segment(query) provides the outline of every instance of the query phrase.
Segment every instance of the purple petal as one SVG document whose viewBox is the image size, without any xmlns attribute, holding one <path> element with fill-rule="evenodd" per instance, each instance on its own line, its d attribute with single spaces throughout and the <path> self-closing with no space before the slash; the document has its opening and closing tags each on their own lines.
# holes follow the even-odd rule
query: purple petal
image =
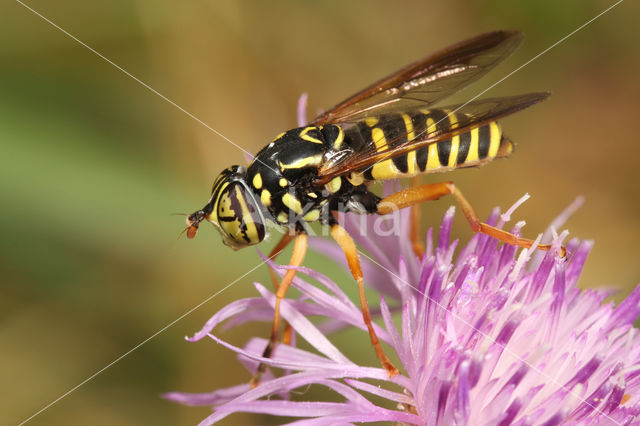
<svg viewBox="0 0 640 426">
<path fill-rule="evenodd" d="M 308 95 L 307 93 L 302 93 L 299 98 L 297 108 L 297 121 L 298 127 L 304 127 L 308 123 L 306 111 L 307 107 Z"/>
<path fill-rule="evenodd" d="M 463 361 L 460 366 L 458 372 L 459 378 L 458 380 L 457 397 L 456 418 L 460 425 L 466 425 L 469 419 L 470 407 L 469 393 L 470 389 L 468 377 L 469 364 L 468 361 Z"/>
<path fill-rule="evenodd" d="M 516 319 L 511 319 L 505 323 L 497 336 L 494 341 L 498 345 L 504 347 L 509 341 L 513 335 L 520 323 L 520 318 Z"/>
<path fill-rule="evenodd" d="M 346 379 L 345 382 L 350 385 L 357 389 L 373 394 L 386 399 L 392 401 L 404 404 L 411 405 L 415 404 L 414 400 L 401 393 L 390 391 L 379 386 L 375 386 L 358 380 Z"/>
<path fill-rule="evenodd" d="M 541 264 L 537 269 L 533 277 L 531 286 L 530 286 L 526 301 L 528 304 L 539 297 L 545 287 L 550 276 L 551 269 L 553 268 L 557 255 L 554 250 L 549 250 L 545 256 Z"/>
<path fill-rule="evenodd" d="M 567 285 L 572 287 L 576 284 L 579 277 L 582 271 L 588 255 L 590 251 L 593 246 L 593 242 L 589 241 L 583 241 L 578 247 L 575 252 L 567 269 L 566 275 Z"/>
<path fill-rule="evenodd" d="M 548 322 L 547 341 L 551 342 L 555 342 L 556 333 L 558 329 L 559 321 L 565 301 L 565 289 L 566 285 L 565 272 L 565 263 L 562 261 L 557 259 L 555 264 L 554 273 L 554 282 L 552 291 L 553 299 L 550 309 L 550 319 Z"/>
<path fill-rule="evenodd" d="M 564 421 L 565 415 L 562 413 L 556 413 L 547 420 L 540 425 L 543 426 L 554 426 L 558 425 Z"/>
<path fill-rule="evenodd" d="M 374 263 L 367 257 L 361 256 L 360 259 L 366 286 L 374 289 L 385 295 L 393 298 L 399 301 L 400 297 L 397 288 L 392 283 L 388 270 Z M 309 243 L 310 248 L 329 258 L 334 262 L 342 265 L 344 269 L 348 268 L 346 259 L 344 253 L 336 243 L 326 238 L 310 238 Z M 378 257 L 372 256 L 383 265 L 386 263 L 380 261 Z M 393 269 L 393 265 L 385 265 L 388 269 Z"/>
<path fill-rule="evenodd" d="M 245 384 L 204 394 L 169 393 L 166 398 L 188 404 L 213 405 L 215 412 L 206 420 L 207 424 L 241 410 L 302 417 L 292 424 L 320 424 L 382 422 L 429 424 L 586 424 L 636 424 L 640 412 L 640 333 L 631 325 L 640 314 L 640 286 L 615 309 L 612 302 L 603 304 L 608 292 L 600 290 L 581 291 L 575 286 L 593 243 L 573 239 L 566 244 L 569 260 L 560 259 L 552 248 L 547 254 L 523 248 L 515 260 L 517 248 L 478 233 L 454 256 L 458 241 L 450 242 L 453 208 L 445 214 L 435 246 L 428 232 L 425 257 L 417 260 L 409 242 L 408 209 L 400 212 L 399 235 L 375 235 L 375 221 L 351 214 L 341 215 L 345 227 L 368 253 L 361 256 L 367 286 L 379 292 L 380 306 L 371 310 L 375 317 L 382 317 L 385 326 L 374 325 L 381 338 L 397 353 L 406 375 L 389 378 L 384 369 L 358 366 L 348 359 L 328 336 L 331 332 L 354 326 L 365 331 L 359 308 L 351 301 L 340 286 L 321 273 L 300 267 L 292 285 L 302 293 L 297 300 L 282 300 L 282 317 L 311 345 L 309 350 L 278 344 L 269 360 L 261 356 L 267 340 L 253 338 L 241 349 L 212 334 L 218 324 L 230 327 L 249 321 L 270 320 L 276 297 L 263 286 L 255 285 L 262 297 L 234 302 L 214 315 L 191 340 L 207 336 L 236 352 L 250 372 L 260 362 L 284 371 L 269 370 L 258 388 L 249 390 Z M 312 385 L 326 386 L 344 402 L 288 401 L 290 392 Z M 336 244 L 326 239 L 313 241 L 320 250 L 344 264 L 345 256 Z M 502 229 L 519 203 L 501 216 L 496 208 L 486 222 Z M 391 309 L 382 294 L 402 301 Z M 293 267 L 270 264 L 281 275 Z M 563 232 L 551 242 L 556 249 L 567 234 Z M 519 222 L 511 230 L 518 236 L 523 223 Z M 389 410 L 381 406 L 399 404 L 399 410 Z M 317 316 L 319 326 L 306 319 Z M 559 218 L 565 221 L 568 209 Z"/>
<path fill-rule="evenodd" d="M 496 424 L 499 426 L 507 426 L 511 424 L 522 407 L 522 404 L 520 400 L 516 398 L 509 406 L 505 411 L 499 422 Z"/>
<path fill-rule="evenodd" d="M 311 372 L 307 373 L 299 373 L 272 380 L 271 382 L 265 383 L 222 406 L 218 407 L 215 413 L 207 418 L 202 424 L 211 424 L 234 412 L 257 412 L 275 415 L 288 416 L 311 417 L 321 416 L 342 415 L 353 414 L 358 412 L 382 416 L 381 421 L 384 417 L 394 414 L 404 414 L 404 413 L 387 410 L 377 407 L 347 386 L 328 379 L 332 377 L 324 372 Z M 263 401 L 258 399 L 271 393 L 276 389 L 285 389 L 289 391 L 305 386 L 311 383 L 318 383 L 328 387 L 347 398 L 348 403 L 297 402 L 273 400 Z"/>
<path fill-rule="evenodd" d="M 439 425 L 443 417 L 445 411 L 448 397 L 449 397 L 449 393 L 451 386 L 451 382 L 447 381 L 442 383 L 438 390 L 437 411 L 436 421 Z"/>
<path fill-rule="evenodd" d="M 284 299 L 281 301 L 280 310 L 281 316 L 294 328 L 296 332 L 319 351 L 337 363 L 352 364 L 317 328 L 302 314 L 297 310 L 292 307 L 290 301 Z M 275 306 L 275 295 L 269 292 L 266 288 L 259 284 L 255 284 L 256 288 L 271 306 Z"/>
<path fill-rule="evenodd" d="M 577 420 L 581 420 L 593 412 L 602 402 L 607 395 L 609 395 L 613 388 L 613 384 L 608 377 L 599 387 L 586 398 L 582 402 L 571 414 L 571 418 Z"/>
<path fill-rule="evenodd" d="M 250 389 L 249 382 L 245 384 L 243 384 L 206 393 L 195 393 L 169 392 L 162 395 L 163 398 L 176 402 L 191 406 L 214 405 L 224 403 L 245 393 Z"/>
<path fill-rule="evenodd" d="M 320 416 L 326 417 L 330 415 L 343 414 L 349 411 L 349 404 L 342 403 L 320 402 L 298 402 L 290 401 L 271 400 L 267 401 L 255 401 L 249 402 L 228 404 L 221 408 L 201 422 L 200 425 L 211 425 L 221 420 L 230 414 L 237 412 L 259 413 L 272 415 L 293 417 Z"/>
<path fill-rule="evenodd" d="M 619 407 L 625 393 L 626 387 L 622 385 L 616 384 L 613 389 L 603 407 L 603 412 L 608 413 L 612 413 L 615 409 Z"/>
<path fill-rule="evenodd" d="M 569 380 L 565 386 L 565 388 L 569 389 L 573 388 L 576 384 L 580 383 L 584 384 L 593 374 L 602 362 L 602 357 L 599 355 L 595 355 Z"/>
<path fill-rule="evenodd" d="M 254 298 L 252 299 L 243 299 L 233 302 L 226 306 L 209 319 L 202 329 L 196 333 L 193 337 L 185 339 L 191 342 L 200 340 L 208 335 L 218 324 L 231 317 L 250 309 L 263 307 L 266 303 L 264 299 L 258 298 Z"/>
<path fill-rule="evenodd" d="M 396 424 L 420 424 L 422 423 L 419 417 L 412 414 L 398 411 L 388 410 L 381 410 L 372 414 L 368 413 L 354 413 L 346 410 L 349 414 L 329 416 L 325 416 L 321 418 L 313 419 L 307 419 L 287 424 L 299 426 L 302 425 L 308 426 L 313 425 L 337 425 L 352 424 L 351 422 L 363 423 L 376 422 L 388 422 Z"/>
<path fill-rule="evenodd" d="M 385 327 L 390 336 L 392 345 L 396 350 L 397 354 L 400 358 L 404 366 L 404 361 L 406 354 L 402 350 L 401 337 L 399 334 L 392 317 L 388 306 L 384 298 L 382 296 L 380 299 L 380 304 L 381 312 Z"/>
<path fill-rule="evenodd" d="M 566 222 L 584 203 L 584 196 L 579 196 L 562 211 L 550 224 L 543 234 L 541 241 L 544 242 L 550 242 L 552 239 L 552 234 L 563 226 Z M 532 262 L 532 267 L 537 268 L 540 264 L 545 253 L 539 252 L 534 255 Z"/>
<path fill-rule="evenodd" d="M 611 324 L 618 326 L 629 324 L 631 324 L 636 320 L 640 314 L 640 285 L 632 291 L 626 299 L 622 301 L 618 307 L 614 310 L 614 314 L 611 320 Z"/>
<path fill-rule="evenodd" d="M 438 241 L 438 250 L 442 251 L 442 252 L 446 251 L 449 244 L 452 225 L 455 214 L 455 207 L 451 206 L 447 211 L 444 216 L 443 220 L 441 224 L 440 229 Z"/>
</svg>

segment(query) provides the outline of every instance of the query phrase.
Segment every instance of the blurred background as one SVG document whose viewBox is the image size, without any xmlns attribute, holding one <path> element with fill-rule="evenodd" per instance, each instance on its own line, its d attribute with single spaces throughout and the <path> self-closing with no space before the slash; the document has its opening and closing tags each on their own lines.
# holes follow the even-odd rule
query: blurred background
<svg viewBox="0 0 640 426">
<path fill-rule="evenodd" d="M 0 191 L 3 207 L 0 211 L 0 380 L 6 388 L 0 401 L 0 425 L 19 423 L 261 262 L 253 248 L 235 253 L 223 246 L 216 232 L 205 226 L 196 240 L 176 239 L 185 219 L 170 213 L 193 211 L 206 203 L 213 177 L 224 167 L 245 162 L 242 152 L 15 1 L 0 5 Z M 329 107 L 368 84 L 430 52 L 476 34 L 493 29 L 520 29 L 527 34 L 525 45 L 503 65 L 461 95 L 471 97 L 610 6 L 614 1 L 369 1 L 174 1 L 152 0 L 98 2 L 29 0 L 25 3 L 247 150 L 254 153 L 276 134 L 295 125 L 296 100 L 302 92 L 310 93 L 310 112 Z M 526 235 L 533 237 L 578 195 L 586 195 L 586 203 L 567 225 L 573 236 L 596 240 L 581 281 L 583 287 L 607 286 L 619 289 L 622 298 L 640 281 L 640 202 L 636 173 L 640 156 L 636 124 L 640 113 L 639 3 L 627 0 L 489 92 L 487 97 L 548 89 L 554 95 L 545 103 L 502 121 L 507 133 L 518 145 L 512 158 L 481 169 L 450 173 L 483 218 L 496 206 L 507 207 L 527 191 L 534 197 L 516 212 L 515 220 L 527 219 Z M 250 379 L 231 353 L 209 341 L 188 344 L 182 338 L 197 331 L 215 311 L 237 298 L 255 296 L 252 281 L 269 282 L 266 268 L 261 267 L 32 420 L 31 425 L 193 424 L 206 417 L 210 409 L 182 407 L 159 398 L 160 393 L 173 390 L 204 392 Z M 424 225 L 438 223 L 450 200 L 424 206 Z M 267 335 L 268 325 L 260 324 L 233 334 L 231 340 L 241 345 L 250 335 Z M 227 420 L 231 423 L 268 423 L 264 418 L 235 416 Z M 328 264 L 312 253 L 306 264 L 327 271 Z M 457 217 L 457 237 L 472 235 L 463 219 Z M 363 332 L 347 344 L 368 345 Z M 337 279 L 347 276 L 336 269 L 327 273 Z M 373 351 L 362 356 L 374 365 Z M 260 246 L 266 252 L 274 242 Z"/>
</svg>

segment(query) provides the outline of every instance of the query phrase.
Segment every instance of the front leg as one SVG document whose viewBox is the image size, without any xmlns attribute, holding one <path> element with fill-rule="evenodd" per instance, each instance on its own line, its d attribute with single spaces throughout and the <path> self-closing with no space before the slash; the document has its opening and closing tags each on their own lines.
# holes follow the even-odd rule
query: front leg
<svg viewBox="0 0 640 426">
<path fill-rule="evenodd" d="M 297 272 L 295 269 L 288 269 L 276 289 L 276 298 L 274 312 L 274 318 L 270 338 L 268 343 L 263 353 L 263 358 L 270 358 L 278 340 L 280 324 L 280 309 L 281 301 L 285 296 L 287 291 Z M 308 243 L 308 239 L 306 233 L 301 233 L 295 236 L 293 253 L 288 266 L 300 266 L 304 259 L 306 252 Z M 253 389 L 259 384 L 266 369 L 266 364 L 260 363 L 255 374 L 249 383 Z"/>
</svg>

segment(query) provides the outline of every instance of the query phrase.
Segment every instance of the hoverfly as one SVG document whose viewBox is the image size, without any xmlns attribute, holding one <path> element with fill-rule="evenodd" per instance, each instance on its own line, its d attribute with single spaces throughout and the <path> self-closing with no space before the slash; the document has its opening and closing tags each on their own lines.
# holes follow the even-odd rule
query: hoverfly
<svg viewBox="0 0 640 426">
<path fill-rule="evenodd" d="M 437 183 L 414 186 L 381 199 L 367 188 L 371 182 L 484 165 L 495 158 L 506 157 L 512 152 L 513 144 L 502 132 L 496 120 L 544 100 L 549 93 L 534 93 L 505 97 L 476 100 L 464 104 L 433 108 L 435 104 L 481 77 L 515 51 L 524 39 L 522 33 L 513 31 L 494 31 L 463 41 L 409 65 L 359 92 L 312 120 L 309 125 L 283 132 L 259 152 L 247 167 L 233 166 L 222 171 L 214 183 L 210 199 L 205 206 L 187 217 L 187 236 L 193 239 L 202 220 L 208 220 L 221 232 L 224 244 L 236 249 L 259 243 L 265 239 L 268 220 L 289 228 L 272 253 L 276 254 L 291 242 L 295 241 L 290 265 L 301 266 L 307 247 L 306 225 L 318 221 L 331 228 L 330 233 L 343 250 L 352 274 L 358 285 L 362 311 L 376 355 L 390 376 L 399 373 L 382 349 L 373 328 L 364 292 L 363 276 L 355 244 L 333 215 L 340 211 L 383 215 L 446 195 L 453 195 L 474 231 L 484 233 L 504 242 L 523 247 L 531 247 L 533 242 L 481 222 L 471 206 L 452 182 Z M 263 356 L 269 357 L 278 339 L 280 302 L 297 272 L 290 268 L 276 287 L 275 315 L 270 339 Z M 266 367 L 262 363 L 251 383 L 257 385 Z M 417 255 L 421 254 L 415 225 L 412 240 Z M 539 249 L 548 250 L 550 245 L 538 245 Z"/>
</svg>

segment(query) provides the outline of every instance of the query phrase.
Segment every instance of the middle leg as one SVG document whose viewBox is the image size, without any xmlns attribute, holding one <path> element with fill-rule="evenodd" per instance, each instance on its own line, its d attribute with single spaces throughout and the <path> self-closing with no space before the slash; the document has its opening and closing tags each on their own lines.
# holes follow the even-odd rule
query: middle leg
<svg viewBox="0 0 640 426">
<path fill-rule="evenodd" d="M 399 374 L 398 370 L 391 362 L 384 351 L 374 330 L 368 304 L 364 290 L 363 275 L 356 247 L 354 242 L 345 229 L 336 223 L 331 226 L 331 234 L 334 239 L 340 246 L 345 254 L 352 275 L 357 282 L 360 302 L 363 318 L 369 333 L 372 345 L 380 362 L 390 377 Z"/>
<path fill-rule="evenodd" d="M 421 260 L 426 250 L 422 241 L 420 229 L 421 207 L 418 203 L 410 207 L 410 212 L 409 235 L 414 253 Z M 416 175 L 411 180 L 411 187 L 417 187 L 420 180 L 420 175 Z"/>
</svg>

